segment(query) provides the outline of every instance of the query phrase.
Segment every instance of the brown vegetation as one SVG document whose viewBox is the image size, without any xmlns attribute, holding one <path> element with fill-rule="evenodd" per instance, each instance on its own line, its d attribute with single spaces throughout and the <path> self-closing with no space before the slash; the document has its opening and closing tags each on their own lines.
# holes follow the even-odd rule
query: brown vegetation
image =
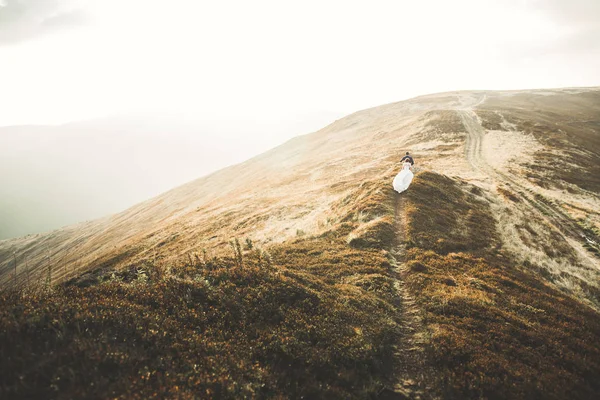
<svg viewBox="0 0 600 400">
<path fill-rule="evenodd" d="M 566 398 L 583 399 L 600 397 L 600 317 L 589 305 L 600 308 L 600 291 L 597 285 L 598 191 L 599 187 L 598 90 L 573 94 L 563 91 L 551 96 L 523 93 L 464 92 L 429 96 L 358 112 L 310 135 L 304 135 L 258 157 L 190 183 L 111 217 L 54 232 L 0 242 L 0 282 L 5 286 L 43 282 L 37 289 L 0 293 L 0 398 L 376 398 L 379 393 L 391 394 L 399 379 L 407 380 L 406 387 L 426 390 L 418 396 L 453 398 Z M 389 188 L 401 154 L 410 149 L 419 169 L 427 171 L 417 175 L 408 191 L 399 196 Z M 510 152 L 514 136 L 524 134 L 537 144 L 530 152 Z M 421 356 L 424 342 L 426 362 L 397 364 Z M 472 118 L 472 131 L 463 123 L 475 110 L 479 118 Z M 511 153 L 495 164 L 494 151 Z M 556 162 L 557 153 L 569 166 Z M 413 350 L 410 357 L 398 355 Z"/>
<path fill-rule="evenodd" d="M 396 306 L 396 295 L 387 258 L 379 249 L 352 249 L 346 243 L 348 234 L 359 226 L 357 215 L 367 223 L 391 210 L 391 191 L 379 190 L 380 184 L 367 183 L 345 202 L 338 205 L 342 221 L 319 237 L 304 237 L 269 248 L 269 253 L 255 247 L 251 240 L 233 242 L 233 257 L 207 259 L 206 254 L 192 254 L 176 263 L 144 263 L 116 271 L 106 268 L 89 273 L 51 290 L 40 290 L 29 293 L 5 293 L 0 296 L 0 364 L 4 372 L 0 378 L 0 398 L 230 398 L 253 397 L 284 398 L 364 398 L 375 395 L 389 380 L 393 369 L 392 348 L 400 339 Z"/>
<path fill-rule="evenodd" d="M 433 173 L 424 173 L 417 176 L 407 194 L 409 204 L 407 210 L 409 249 L 407 253 L 407 262 L 412 272 L 407 277 L 407 284 L 424 311 L 425 321 L 431 332 L 431 340 L 428 346 L 430 361 L 438 370 L 445 398 L 469 398 L 510 399 L 523 398 L 590 399 L 600 396 L 600 317 L 595 311 L 546 284 L 514 263 L 508 256 L 495 249 L 496 240 L 494 223 L 484 201 L 470 193 L 467 186 Z"/>
<path fill-rule="evenodd" d="M 492 98 L 486 102 L 485 106 L 478 109 L 477 113 L 486 129 L 495 129 L 504 130 L 499 123 L 503 119 L 517 130 L 526 134 L 532 134 L 538 141 L 546 146 L 546 150 L 542 151 L 537 154 L 534 162 L 529 164 L 529 179 L 543 187 L 570 188 L 562 183 L 565 182 L 596 193 L 600 192 L 600 128 L 599 124 L 600 108 L 600 91 L 591 91 L 580 93 L 551 96 L 545 95 L 535 95 L 530 93 L 516 94 L 507 101 L 501 98 Z"/>
<path fill-rule="evenodd" d="M 425 112 L 420 118 L 420 123 L 422 127 L 419 131 L 415 133 L 407 143 L 408 146 L 415 144 L 429 141 L 430 140 L 443 140 L 447 143 L 451 143 L 459 141 L 464 138 L 464 128 L 456 111 L 452 110 L 436 110 Z"/>
</svg>

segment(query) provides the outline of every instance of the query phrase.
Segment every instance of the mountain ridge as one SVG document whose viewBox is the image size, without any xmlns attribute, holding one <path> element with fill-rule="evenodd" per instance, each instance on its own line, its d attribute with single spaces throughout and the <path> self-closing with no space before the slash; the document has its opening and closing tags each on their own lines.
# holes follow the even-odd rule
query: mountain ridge
<svg viewBox="0 0 600 400">
<path fill-rule="evenodd" d="M 593 398 L 600 393 L 600 285 L 600 212 L 597 170 L 600 159 L 600 88 L 575 90 L 444 93 L 356 112 L 314 133 L 298 137 L 252 159 L 191 182 L 113 216 L 31 238 L 0 241 L 0 266 L 4 285 L 24 289 L 0 292 L 0 321 L 6 328 L 0 335 L 0 352 L 6 362 L 19 361 L 0 382 L 0 390 L 18 397 L 49 396 L 55 390 L 67 397 L 254 397 L 430 399 L 497 398 Z M 395 194 L 390 186 L 402 154 L 409 149 L 417 161 L 414 181 L 405 193 Z M 17 270 L 10 261 L 17 249 Z"/>
<path fill-rule="evenodd" d="M 325 147 L 329 153 L 338 154 L 335 147 L 354 141 L 357 133 L 385 140 L 389 133 L 384 131 L 373 134 L 373 125 L 389 123 L 387 129 L 406 129 L 407 124 L 414 123 L 415 117 L 427 112 L 437 113 L 437 110 L 471 107 L 477 107 L 477 103 L 486 102 L 486 93 L 490 93 L 496 99 L 506 96 L 514 96 L 532 91 L 503 91 L 499 92 L 481 91 L 462 91 L 428 95 L 355 112 L 344 118 L 336 121 L 316 132 L 296 137 L 277 147 L 267 151 L 251 159 L 182 185 L 167 192 L 138 204 L 122 212 L 84 225 L 95 226 L 87 238 L 93 238 L 96 233 L 117 228 L 129 219 L 128 215 L 147 215 L 143 221 L 145 228 L 141 227 L 133 230 L 141 232 L 157 222 L 156 214 L 164 214 L 164 222 L 175 219 L 176 215 L 188 214 L 201 205 L 206 205 L 224 198 L 233 190 L 238 193 L 254 186 L 253 177 L 263 174 L 263 188 L 274 192 L 281 199 L 286 197 L 273 188 L 273 183 L 286 183 L 283 175 L 266 164 L 274 165 L 278 168 L 289 168 L 307 160 L 311 151 L 315 153 L 317 147 Z M 570 89 L 541 89 L 534 92 L 568 95 L 572 92 L 597 93 L 598 89 Z M 326 181 L 327 177 L 323 180 L 322 162 L 315 163 L 321 178 L 316 174 L 313 161 L 313 171 L 302 170 L 302 178 Z M 43 235 L 33 236 L 35 238 L 68 235 L 67 232 L 74 232 L 78 229 L 72 226 Z M 362 165 L 356 165 L 355 169 L 365 169 L 378 170 L 377 161 L 362 158 Z M 310 210 L 298 203 L 295 207 L 317 215 L 319 206 L 322 210 L 326 205 L 314 203 Z M 0 255 L 9 247 L 13 247 L 9 241 L 0 241 Z M 412 132 L 423 129 L 418 123 L 408 127 Z M 311 229 L 305 223 L 295 228 L 304 231 Z M 459 174 L 469 177 L 472 173 L 462 168 Z M 135 237 L 133 233 L 121 228 L 125 235 L 130 238 Z M 325 169 L 333 170 L 327 174 L 335 173 L 336 166 L 327 165 Z M 3 269 L 7 268 L 6 252 L 1 264 Z M 436 169 L 448 173 L 442 162 Z M 354 162 L 362 156 L 358 154 L 346 162 Z M 282 233 L 275 231 L 271 236 L 263 235 L 263 240 Z M 101 225 L 108 221 L 114 221 L 114 227 Z M 392 147 L 392 151 L 401 152 L 402 146 Z M 116 246 L 115 240 L 109 241 L 108 246 Z M 220 247 L 226 247 L 227 240 L 220 242 Z M 96 251 L 95 258 L 106 256 Z M 366 144 L 366 149 L 373 148 L 372 142 Z M 36 263 L 36 257 L 30 257 L 29 262 Z M 380 147 L 378 151 L 385 154 L 386 150 Z M 166 211 L 166 203 L 170 204 L 170 211 Z M 152 210 L 146 209 L 153 204 L 156 209 Z M 323 203 L 324 198 L 312 201 Z M 338 170 L 344 170 L 344 165 L 339 165 Z M 413 146 L 417 152 L 420 146 Z M 460 124 L 459 120 L 451 123 Z M 350 151 L 357 151 L 355 146 Z M 456 125 L 452 129 L 460 129 Z M 92 260 L 86 258 L 83 262 Z M 334 194 L 330 201 L 337 196 Z"/>
</svg>

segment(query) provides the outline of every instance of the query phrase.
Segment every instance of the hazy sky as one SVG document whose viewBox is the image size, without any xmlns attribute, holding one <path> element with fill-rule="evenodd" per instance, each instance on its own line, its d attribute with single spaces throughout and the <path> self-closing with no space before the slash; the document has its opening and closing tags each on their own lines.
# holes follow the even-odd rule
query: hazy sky
<svg viewBox="0 0 600 400">
<path fill-rule="evenodd" d="M 280 119 L 320 112 L 346 113 L 427 93 L 460 89 L 500 89 L 600 85 L 600 0 L 484 0 L 304 1 L 94 0 L 0 0 L 0 125 L 65 122 L 126 111 L 165 110 L 176 111 L 191 119 L 216 118 Z"/>
</svg>

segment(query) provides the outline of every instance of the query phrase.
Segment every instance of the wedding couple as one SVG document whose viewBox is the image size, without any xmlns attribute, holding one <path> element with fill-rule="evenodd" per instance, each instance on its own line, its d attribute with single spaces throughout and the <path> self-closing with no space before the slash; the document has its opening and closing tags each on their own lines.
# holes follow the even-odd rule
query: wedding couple
<svg viewBox="0 0 600 400">
<path fill-rule="evenodd" d="M 400 193 L 406 190 L 409 186 L 413 178 L 412 166 L 414 165 L 414 161 L 412 157 L 407 151 L 406 154 L 401 160 L 402 165 L 402 169 L 396 176 L 393 181 L 393 186 L 396 191 Z"/>
</svg>

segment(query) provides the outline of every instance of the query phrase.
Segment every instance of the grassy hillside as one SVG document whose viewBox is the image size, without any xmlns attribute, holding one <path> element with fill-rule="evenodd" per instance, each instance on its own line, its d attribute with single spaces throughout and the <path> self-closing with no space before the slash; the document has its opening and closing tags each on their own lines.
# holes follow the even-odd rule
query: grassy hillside
<svg viewBox="0 0 600 400">
<path fill-rule="evenodd" d="M 390 274 L 390 264 L 383 249 L 389 246 L 390 236 L 382 236 L 379 228 L 355 231 L 360 226 L 357 217 L 375 227 L 386 227 L 381 217 L 392 215 L 391 190 L 379 190 L 379 184 L 370 183 L 336 206 L 341 220 L 321 236 L 298 238 L 288 243 L 271 247 L 269 253 L 245 244 L 233 244 L 231 257 L 208 258 L 203 254 L 190 254 L 176 263 L 148 263 L 122 270 L 99 269 L 53 289 L 23 293 L 5 292 L 0 298 L 0 364 L 4 372 L 0 378 L 0 398 L 166 398 L 238 398 L 243 397 L 294 398 L 371 398 L 393 379 L 393 346 L 401 340 L 397 317 L 398 301 Z M 349 234 L 354 231 L 351 238 L 360 248 L 348 246 Z"/>
<path fill-rule="evenodd" d="M 393 283 L 396 278 L 388 251 L 394 243 L 393 205 L 400 197 L 387 188 L 388 176 L 366 184 L 334 206 L 339 219 L 321 236 L 306 236 L 262 250 L 247 243 L 232 244 L 231 257 L 211 258 L 194 252 L 176 263 L 154 262 L 116 271 L 109 268 L 93 271 L 53 289 L 24 293 L 5 292 L 0 299 L 0 351 L 3 374 L 0 383 L 2 398 L 32 398 L 113 397 L 126 398 L 262 397 L 269 398 L 375 398 L 394 382 L 404 360 L 393 351 L 406 337 L 401 325 L 402 300 Z M 419 174 L 402 198 L 400 215 L 407 220 L 400 236 L 406 247 L 403 279 L 421 311 L 426 331 L 425 357 L 436 384 L 424 397 L 490 399 L 523 398 L 589 399 L 600 395 L 600 314 L 544 282 L 529 267 L 517 264 L 501 247 L 485 192 L 467 183 L 429 172 Z"/>
<path fill-rule="evenodd" d="M 597 160 L 600 156 L 600 91 L 567 94 L 560 96 L 543 95 L 534 97 L 521 94 L 513 96 L 510 102 L 492 98 L 477 111 L 486 129 L 503 131 L 517 130 L 534 136 L 536 140 L 548 147 L 544 150 L 537 153 L 532 161 L 527 163 L 527 177 L 533 182 L 543 187 L 555 187 L 564 188 L 572 193 L 578 189 L 600 193 L 600 164 Z"/>
<path fill-rule="evenodd" d="M 511 92 L 455 92 L 421 97 L 354 113 L 315 133 L 302 136 L 250 160 L 189 183 L 114 216 L 39 235 L 0 242 L 0 368 L 0 398 L 310 398 L 581 399 L 600 398 L 600 197 L 598 193 L 600 90 L 593 88 Z M 419 171 L 408 191 L 398 196 L 390 187 L 401 155 L 408 149 L 415 155 Z M 567 167 L 553 161 L 567 159 Z"/>
<path fill-rule="evenodd" d="M 600 229 L 600 199 L 597 194 L 597 168 L 600 158 L 598 148 L 599 88 L 571 90 L 498 92 L 469 91 L 434 94 L 357 112 L 338 120 L 317 132 L 297 137 L 282 145 L 247 161 L 188 183 L 115 215 L 41 234 L 0 241 L 0 285 L 12 285 L 16 252 L 18 283 L 43 279 L 49 265 L 54 265 L 54 280 L 63 282 L 88 270 L 104 266 L 124 267 L 152 260 L 155 254 L 173 261 L 196 249 L 205 247 L 211 253 L 226 254 L 230 237 L 252 236 L 263 247 L 295 238 L 298 231 L 317 236 L 330 228 L 331 208 L 364 182 L 396 169 L 399 156 L 408 149 L 415 154 L 419 167 L 450 176 L 457 176 L 488 190 L 495 185 L 511 191 L 527 192 L 535 206 L 551 214 L 553 225 L 564 225 L 565 217 L 578 221 L 582 229 L 569 222 L 569 247 L 594 246 L 580 238 L 582 233 Z M 559 260 L 561 267 L 566 263 L 587 266 L 585 282 L 600 281 L 595 264 L 578 256 Z M 545 271 L 556 275 L 559 269 L 551 259 L 545 261 Z M 532 197 L 537 196 L 546 203 L 556 202 L 558 206 L 543 204 Z M 522 232 L 524 245 L 529 243 L 528 232 Z M 592 240 L 600 235 L 586 233 Z M 534 215 L 533 220 L 540 220 L 540 215 Z"/>
<path fill-rule="evenodd" d="M 407 222 L 405 235 L 408 248 L 406 255 L 406 282 L 423 311 L 425 320 L 431 336 L 427 348 L 430 361 L 437 370 L 445 398 L 532 399 L 590 399 L 600 397 L 600 315 L 592 309 L 542 281 L 533 266 L 519 265 L 500 248 L 495 224 L 486 197 L 477 187 L 433 173 L 424 173 L 417 176 L 406 195 Z"/>
</svg>

